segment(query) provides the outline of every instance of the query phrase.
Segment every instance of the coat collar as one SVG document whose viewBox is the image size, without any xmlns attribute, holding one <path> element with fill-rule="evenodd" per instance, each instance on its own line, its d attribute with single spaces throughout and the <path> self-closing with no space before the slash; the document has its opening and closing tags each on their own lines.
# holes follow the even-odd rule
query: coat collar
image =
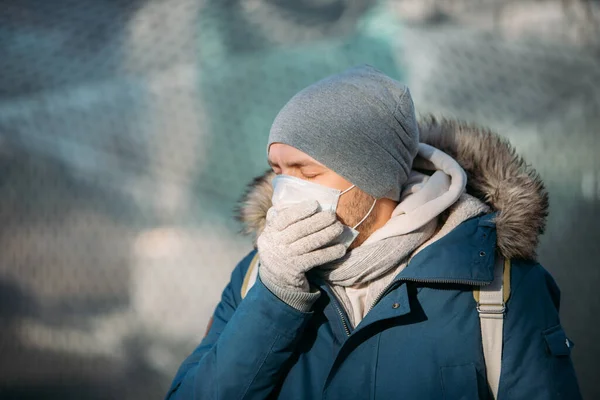
<svg viewBox="0 0 600 400">
<path fill-rule="evenodd" d="M 414 256 L 395 280 L 404 280 L 437 283 L 447 283 L 477 285 L 489 284 L 494 278 L 494 266 L 497 235 L 494 219 L 498 218 L 496 212 L 467 220 L 442 238 L 428 246 Z"/>
<path fill-rule="evenodd" d="M 494 277 L 494 270 L 496 243 L 496 229 L 494 221 L 496 213 L 480 216 L 466 221 L 439 240 L 426 247 L 414 256 L 408 264 L 394 279 L 390 284 L 394 289 L 381 299 L 375 308 L 367 313 L 365 317 L 353 331 L 353 335 L 371 324 L 385 319 L 398 317 L 411 313 L 408 289 L 406 284 L 399 284 L 407 281 L 422 282 L 430 284 L 459 285 L 470 285 L 479 286 L 491 283 Z M 329 314 L 328 318 L 332 321 L 336 321 L 336 334 L 342 343 L 347 337 L 337 313 L 342 313 L 343 318 L 349 319 L 342 307 L 336 306 L 337 311 L 331 308 L 327 309 Z M 336 299 L 327 283 L 317 276 L 311 275 L 309 279 L 327 293 L 329 298 Z"/>
</svg>

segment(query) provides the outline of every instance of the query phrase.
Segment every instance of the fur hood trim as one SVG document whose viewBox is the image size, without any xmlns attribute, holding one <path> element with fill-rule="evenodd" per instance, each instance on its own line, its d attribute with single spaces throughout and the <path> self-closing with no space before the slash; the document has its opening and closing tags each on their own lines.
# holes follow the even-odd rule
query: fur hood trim
<svg viewBox="0 0 600 400">
<path fill-rule="evenodd" d="M 419 122 L 420 141 L 441 150 L 451 156 L 463 167 L 468 177 L 467 192 L 483 201 L 498 213 L 495 219 L 497 234 L 497 245 L 500 252 L 507 258 L 535 259 L 539 237 L 544 231 L 548 214 L 548 194 L 537 172 L 520 157 L 507 140 L 489 130 L 459 121 L 440 119 L 430 116 Z M 244 225 L 243 232 L 257 237 L 264 228 L 266 213 L 271 205 L 273 172 L 269 171 L 254 179 L 247 189 L 237 209 L 237 217 Z"/>
</svg>

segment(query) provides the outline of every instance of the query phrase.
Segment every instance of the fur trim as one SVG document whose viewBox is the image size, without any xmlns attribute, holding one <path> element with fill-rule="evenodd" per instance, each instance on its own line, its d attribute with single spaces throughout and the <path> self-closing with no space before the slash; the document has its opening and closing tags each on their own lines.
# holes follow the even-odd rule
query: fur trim
<svg viewBox="0 0 600 400">
<path fill-rule="evenodd" d="M 548 210 L 548 195 L 543 183 L 536 171 L 524 161 L 506 139 L 486 129 L 458 121 L 442 119 L 438 120 L 432 115 L 419 122 L 420 140 L 441 150 L 453 157 L 466 171 L 468 178 L 467 192 L 483 201 L 496 211 L 497 245 L 500 252 L 507 258 L 535 259 L 539 236 L 544 232 Z M 243 233 L 254 234 L 255 239 L 263 231 L 267 211 L 271 205 L 272 190 L 271 181 L 274 175 L 271 171 L 267 171 L 264 175 L 255 179 L 249 186 L 238 209 L 238 218 L 244 225 Z"/>
<path fill-rule="evenodd" d="M 257 237 L 261 234 L 265 226 L 267 210 L 271 207 L 272 203 L 273 188 L 271 182 L 275 174 L 271 170 L 267 170 L 262 176 L 257 177 L 247 186 L 246 190 L 239 203 L 235 213 L 237 220 L 243 224 L 242 233 L 247 234 L 252 234 L 255 247 Z"/>
<path fill-rule="evenodd" d="M 420 123 L 420 140 L 445 152 L 454 158 L 466 171 L 468 178 L 467 192 L 480 199 L 497 211 L 496 224 L 498 249 L 507 258 L 535 259 L 540 235 L 544 233 L 549 206 L 548 194 L 538 173 L 519 156 L 507 140 L 488 130 L 458 121 L 444 120 L 438 121 L 434 116 L 429 116 Z"/>
</svg>

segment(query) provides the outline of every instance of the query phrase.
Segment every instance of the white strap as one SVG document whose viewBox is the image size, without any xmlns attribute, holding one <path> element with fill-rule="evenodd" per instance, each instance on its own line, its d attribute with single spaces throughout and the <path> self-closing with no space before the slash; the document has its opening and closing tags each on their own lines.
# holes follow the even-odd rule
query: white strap
<svg viewBox="0 0 600 400">
<path fill-rule="evenodd" d="M 480 288 L 477 309 L 479 313 L 482 337 L 483 349 L 486 366 L 487 376 L 488 383 L 492 391 L 494 400 L 497 398 L 501 371 L 502 350 L 503 342 L 503 322 L 505 307 L 503 285 L 504 266 L 505 262 L 504 258 L 498 254 L 494 269 L 494 279 L 491 284 Z"/>
<path fill-rule="evenodd" d="M 246 296 L 248 292 L 256 282 L 258 275 L 258 270 L 260 262 L 257 254 L 250 264 L 249 268 L 246 273 L 241 289 L 241 294 L 242 300 Z"/>
</svg>

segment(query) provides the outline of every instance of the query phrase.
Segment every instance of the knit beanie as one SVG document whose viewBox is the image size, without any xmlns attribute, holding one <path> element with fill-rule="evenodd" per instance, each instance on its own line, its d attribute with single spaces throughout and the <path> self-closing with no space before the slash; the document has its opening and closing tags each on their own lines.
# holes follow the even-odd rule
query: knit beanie
<svg viewBox="0 0 600 400">
<path fill-rule="evenodd" d="M 408 87 L 384 74 L 370 65 L 363 65 L 348 69 L 340 74 L 331 76 L 309 86 L 298 93 L 283 107 L 276 117 L 270 130 L 267 151 L 272 143 L 281 143 L 289 145 L 307 154 L 375 198 L 386 198 L 399 201 L 402 186 L 407 180 L 418 149 L 419 135 L 412 99 Z"/>
</svg>

